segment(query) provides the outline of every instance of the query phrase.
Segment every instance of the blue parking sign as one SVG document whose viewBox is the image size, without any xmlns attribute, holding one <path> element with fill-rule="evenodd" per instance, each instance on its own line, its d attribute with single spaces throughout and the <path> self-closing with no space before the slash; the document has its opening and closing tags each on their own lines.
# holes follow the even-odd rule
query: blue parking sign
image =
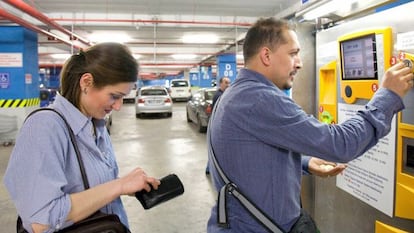
<svg viewBox="0 0 414 233">
<path fill-rule="evenodd" d="M 10 84 L 10 77 L 9 73 L 0 73 L 0 88 L 4 89 L 9 88 Z"/>
</svg>

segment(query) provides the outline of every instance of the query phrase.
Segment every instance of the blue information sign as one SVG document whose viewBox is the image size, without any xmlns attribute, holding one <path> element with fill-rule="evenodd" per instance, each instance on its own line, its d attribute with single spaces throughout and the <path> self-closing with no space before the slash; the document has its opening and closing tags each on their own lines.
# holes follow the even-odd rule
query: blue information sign
<svg viewBox="0 0 414 233">
<path fill-rule="evenodd" d="M 0 88 L 4 89 L 9 88 L 10 84 L 10 77 L 9 73 L 0 73 Z"/>
<path fill-rule="evenodd" d="M 190 72 L 189 74 L 190 76 L 190 80 L 191 86 L 200 86 L 199 76 L 199 72 Z"/>
</svg>

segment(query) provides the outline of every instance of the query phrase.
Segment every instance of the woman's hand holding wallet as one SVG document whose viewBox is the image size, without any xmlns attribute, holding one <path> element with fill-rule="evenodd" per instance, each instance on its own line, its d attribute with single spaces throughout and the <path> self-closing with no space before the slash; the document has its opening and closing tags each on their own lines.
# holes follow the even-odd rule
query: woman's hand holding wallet
<svg viewBox="0 0 414 233">
<path fill-rule="evenodd" d="M 137 198 L 145 209 L 149 209 L 159 204 L 167 201 L 180 195 L 184 193 L 184 187 L 178 176 L 174 174 L 170 174 L 160 179 L 160 184 L 157 189 L 151 189 L 150 193 L 145 190 L 140 191 L 135 193 L 136 198 Z"/>
</svg>

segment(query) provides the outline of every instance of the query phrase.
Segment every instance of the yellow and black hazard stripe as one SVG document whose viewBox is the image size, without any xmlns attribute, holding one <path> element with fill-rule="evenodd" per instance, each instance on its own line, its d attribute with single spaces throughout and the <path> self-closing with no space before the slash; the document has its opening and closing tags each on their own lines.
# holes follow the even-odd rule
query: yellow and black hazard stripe
<svg viewBox="0 0 414 233">
<path fill-rule="evenodd" d="M 0 99 L 0 108 L 19 108 L 35 106 L 40 106 L 40 98 L 30 98 L 28 99 Z"/>
</svg>

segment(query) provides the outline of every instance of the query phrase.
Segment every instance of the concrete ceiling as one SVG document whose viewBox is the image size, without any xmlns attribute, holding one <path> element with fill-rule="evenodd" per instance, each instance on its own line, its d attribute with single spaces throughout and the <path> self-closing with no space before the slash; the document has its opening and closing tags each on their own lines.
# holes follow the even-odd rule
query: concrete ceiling
<svg viewBox="0 0 414 233">
<path fill-rule="evenodd" d="M 196 67 L 203 63 L 214 63 L 216 54 L 241 51 L 240 44 L 235 42 L 243 38 L 248 28 L 257 18 L 274 16 L 302 2 L 298 0 L 263 0 L 257 1 L 235 0 L 231 1 L 215 0 L 202 1 L 194 0 L 108 0 L 104 1 L 92 0 L 34 0 L 20 1 L 9 0 L 0 2 L 0 6 L 7 16 L 16 16 L 28 23 L 67 40 L 67 43 L 54 39 L 49 35 L 39 32 L 39 62 L 41 66 L 62 64 L 64 60 L 53 58 L 51 54 L 69 54 L 78 52 L 80 48 L 91 46 L 87 43 L 93 33 L 109 32 L 110 36 L 102 36 L 110 39 L 121 34 L 127 34 L 131 39 L 125 43 L 138 58 L 141 65 L 141 73 L 162 73 L 173 74 Z M 182 42 L 183 35 L 201 35 L 206 33 L 212 33 L 218 36 L 219 40 L 212 44 L 195 43 L 189 44 Z M 80 37 L 74 41 L 54 27 L 43 22 L 38 18 L 43 17 Z M 192 59 L 173 59 L 172 54 L 192 54 L 197 55 Z M 10 24 L 6 16 L 2 15 L 4 19 L 0 21 L 0 26 Z M 85 43 L 80 43 L 81 39 L 85 39 Z M 40 14 L 33 16 L 33 12 Z"/>
<path fill-rule="evenodd" d="M 95 33 L 110 33 L 99 38 L 112 39 L 119 35 L 126 34 L 131 38 L 125 43 L 137 58 L 141 66 L 140 73 L 144 76 L 153 78 L 163 74 L 176 74 L 185 70 L 193 69 L 202 64 L 215 64 L 216 56 L 223 53 L 241 53 L 242 41 L 247 30 L 259 17 L 290 17 L 303 8 L 301 0 L 261 0 L 257 1 L 235 0 L 231 1 L 215 0 L 200 1 L 196 0 L 107 0 L 103 1 L 93 0 L 1 0 L 0 5 L 0 25 L 21 25 L 38 32 L 39 52 L 39 62 L 41 66 L 53 66 L 63 64 L 64 60 L 55 58 L 51 55 L 76 53 L 82 48 L 86 48 L 97 42 L 90 38 Z M 218 41 L 211 44 L 200 43 L 206 33 L 218 35 Z M 183 35 L 197 35 L 197 42 L 188 44 L 182 41 Z M 173 54 L 195 54 L 193 59 L 177 59 L 172 57 Z M 313 4 L 327 0 L 310 0 Z M 241 66 L 243 62 L 241 57 L 238 62 Z"/>
</svg>

